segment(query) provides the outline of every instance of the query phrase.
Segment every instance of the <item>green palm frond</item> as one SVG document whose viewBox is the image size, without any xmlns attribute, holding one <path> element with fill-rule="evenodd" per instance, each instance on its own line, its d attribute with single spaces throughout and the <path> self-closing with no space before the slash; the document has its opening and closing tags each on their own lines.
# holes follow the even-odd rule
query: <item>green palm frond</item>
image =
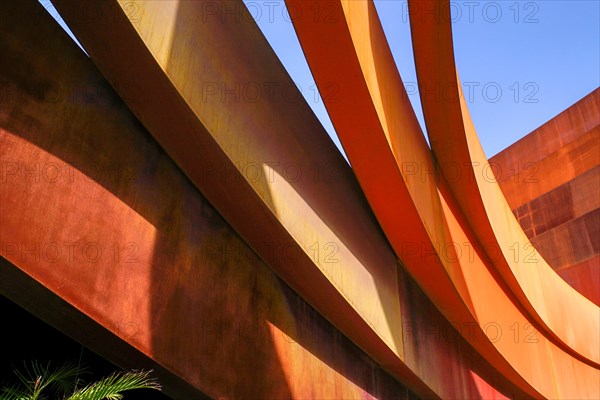
<svg viewBox="0 0 600 400">
<path fill-rule="evenodd" d="M 41 393 L 46 389 L 50 389 L 61 395 L 72 392 L 75 388 L 80 374 L 85 373 L 85 369 L 79 368 L 73 364 L 66 364 L 52 371 L 50 363 L 42 364 L 34 360 L 30 366 L 25 366 L 23 372 L 15 370 L 15 374 L 21 383 L 26 388 L 25 392 L 29 399 L 34 400 L 38 399 Z"/>
<path fill-rule="evenodd" d="M 138 389 L 153 389 L 160 390 L 161 388 L 157 381 L 149 376 L 151 371 L 147 372 L 141 371 L 133 371 L 129 372 L 122 372 L 114 373 L 108 377 L 80 389 L 65 400 L 119 400 L 123 398 L 123 391 Z"/>
<path fill-rule="evenodd" d="M 18 387 L 15 386 L 3 388 L 0 394 L 0 400 L 29 400 L 30 395 Z"/>
<path fill-rule="evenodd" d="M 66 364 L 53 371 L 49 371 L 46 376 L 44 389 L 47 387 L 61 394 L 64 394 L 73 392 L 79 382 L 79 376 L 87 372 L 86 368 L 80 368 L 73 364 Z"/>
<path fill-rule="evenodd" d="M 76 390 L 81 384 L 79 376 L 87 371 L 72 364 L 66 364 L 60 367 L 52 369 L 50 363 L 44 364 L 34 361 L 29 365 L 25 365 L 23 369 L 14 371 L 21 385 L 6 387 L 0 390 L 0 400 L 40 400 L 47 399 L 49 395 L 54 399 L 77 400 L 119 400 L 123 398 L 123 391 L 138 389 L 152 389 L 161 390 L 160 386 L 156 380 L 150 377 L 150 371 L 117 372 L 105 378 Z"/>
</svg>

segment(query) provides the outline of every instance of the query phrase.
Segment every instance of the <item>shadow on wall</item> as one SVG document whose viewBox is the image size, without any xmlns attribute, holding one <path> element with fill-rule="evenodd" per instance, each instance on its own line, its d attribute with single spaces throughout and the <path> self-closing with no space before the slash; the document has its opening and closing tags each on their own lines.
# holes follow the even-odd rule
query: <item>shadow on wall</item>
<svg viewBox="0 0 600 400">
<path fill-rule="evenodd" d="M 37 361 L 44 365 L 50 362 L 52 366 L 59 366 L 70 363 L 81 366 L 87 371 L 80 377 L 87 382 L 94 382 L 120 370 L 118 367 L 34 316 L 27 311 L 3 296 L 0 296 L 0 308 L 5 321 L 10 321 L 9 328 L 3 330 L 3 340 L 0 344 L 0 352 L 2 356 L 2 363 L 0 363 L 0 389 L 17 382 L 17 378 L 14 373 L 15 369 L 23 371 L 23 367 L 33 361 Z M 125 393 L 124 400 L 166 400 L 171 398 L 156 390 L 137 390 Z M 31 332 L 35 332 L 35 340 L 31 339 Z"/>
<path fill-rule="evenodd" d="M 276 398 L 319 397 L 319 391 L 331 390 L 335 397 L 390 398 L 401 399 L 414 398 L 406 389 L 386 374 L 285 285 L 258 258 L 195 189 L 125 107 L 92 64 L 37 3 L 4 2 L 0 51 L 6 61 L 0 68 L 3 96 L 0 106 L 0 133 L 2 165 L 0 232 L 2 256 L 142 352 L 213 397 Z M 332 342 L 304 338 L 308 336 L 336 338 Z M 99 353 L 111 353 L 103 343 L 96 343 Z M 284 335 L 272 326 L 289 327 Z M 320 370 L 319 378 L 306 372 Z M 294 358 L 281 358 L 281 354 L 292 354 Z M 287 364 L 295 364 L 292 376 Z"/>
</svg>

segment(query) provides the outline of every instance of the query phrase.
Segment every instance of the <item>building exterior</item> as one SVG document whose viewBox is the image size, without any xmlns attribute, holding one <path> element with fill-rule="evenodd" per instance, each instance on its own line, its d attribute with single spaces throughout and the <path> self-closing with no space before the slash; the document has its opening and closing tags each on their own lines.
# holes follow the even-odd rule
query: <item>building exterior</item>
<svg viewBox="0 0 600 400">
<path fill-rule="evenodd" d="M 600 91 L 596 90 L 577 103 L 516 143 L 492 158 L 490 162 L 500 172 L 499 183 L 509 203 L 525 232 L 540 253 L 563 279 L 596 304 L 600 302 L 600 287 L 598 235 L 599 183 L 598 171 L 599 159 L 599 114 L 598 109 Z M 527 175 L 523 180 L 515 176 L 515 172 Z"/>
<path fill-rule="evenodd" d="M 124 368 L 153 368 L 167 395 L 176 399 L 411 399 L 600 398 L 597 230 L 598 90 L 544 126 L 488 162 L 482 154 L 464 102 L 422 97 L 431 150 L 427 145 L 407 98 L 371 2 L 329 1 L 331 22 L 305 17 L 319 2 L 288 2 L 302 12 L 292 14 L 298 35 L 320 90 L 335 81 L 339 96 L 324 100 L 353 168 L 334 146 L 240 1 L 177 1 L 137 2 L 56 0 L 55 5 L 89 54 L 87 58 L 37 2 L 3 1 L 0 28 L 0 144 L 0 294 L 114 364 Z M 460 94 L 453 59 L 449 22 L 411 17 L 419 83 L 443 83 Z M 524 179 L 484 180 L 483 167 L 533 162 L 539 169 L 537 187 Z M 535 151 L 527 151 L 537 139 L 549 144 Z M 562 239 L 564 229 L 573 233 L 568 243 Z M 459 176 L 447 173 L 459 164 Z M 588 238 L 584 246 L 575 234 Z"/>
</svg>

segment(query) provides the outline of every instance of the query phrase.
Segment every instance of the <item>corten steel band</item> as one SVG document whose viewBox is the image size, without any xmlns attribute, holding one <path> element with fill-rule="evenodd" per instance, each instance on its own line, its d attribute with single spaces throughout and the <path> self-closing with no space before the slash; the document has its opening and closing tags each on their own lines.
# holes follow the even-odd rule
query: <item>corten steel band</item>
<svg viewBox="0 0 600 400">
<path fill-rule="evenodd" d="M 509 147 L 489 159 L 489 163 L 494 172 L 490 177 L 497 181 L 509 205 L 535 249 L 564 280 L 595 304 L 600 306 L 600 276 L 597 269 L 600 264 L 600 252 L 594 231 L 597 225 L 600 196 L 597 186 L 600 168 L 600 87 L 592 92 Z"/>
<path fill-rule="evenodd" d="M 490 380 L 503 391 L 520 392 L 475 357 L 466 346 L 449 345 L 435 338 L 423 345 L 403 337 L 402 323 L 410 320 L 399 284 L 401 275 L 394 255 L 376 226 L 351 172 L 304 101 L 292 101 L 279 91 L 274 99 L 263 97 L 254 102 L 238 101 L 230 94 L 203 97 L 203 84 L 238 83 L 278 83 L 286 89 L 294 85 L 248 14 L 242 21 L 223 23 L 219 17 L 203 20 L 203 6 L 214 2 L 139 2 L 140 19 L 131 22 L 117 1 L 76 3 L 57 1 L 56 6 L 97 65 L 112 82 L 126 81 L 141 89 L 139 102 L 129 104 L 132 110 L 190 178 L 240 234 L 271 267 L 343 332 L 385 368 L 425 398 L 470 398 L 483 387 L 490 393 L 498 392 L 484 380 Z M 328 179 L 294 179 L 286 175 L 285 165 L 296 166 L 306 173 L 313 166 L 333 166 L 334 175 Z M 321 246 L 337 246 L 336 260 L 310 257 L 314 243 Z M 281 249 L 298 249 L 305 254 L 298 260 L 272 256 L 272 246 Z M 250 164 L 265 169 L 266 181 L 254 179 L 243 171 Z M 446 381 L 439 365 L 450 365 L 462 383 Z M 483 368 L 484 381 L 476 385 L 473 377 Z M 127 86 L 115 85 L 120 94 L 128 98 Z M 213 168 L 212 174 L 202 169 L 207 160 Z M 93 23 L 85 20 L 85 15 L 94 15 Z M 218 179 L 224 170 L 230 179 Z M 258 64 L 247 60 L 261 60 Z"/>
<path fill-rule="evenodd" d="M 168 394 L 179 399 L 199 399 L 198 388 L 212 397 L 284 398 L 296 397 L 359 398 L 373 394 L 415 399 L 414 394 L 387 373 L 280 280 L 196 189 L 127 108 L 135 103 L 147 105 L 142 93 L 134 92 L 120 99 L 100 72 L 37 1 L 1 3 L 0 46 L 0 78 L 3 90 L 0 105 L 0 154 L 2 166 L 17 164 L 61 166 L 70 163 L 68 180 L 6 178 L 12 174 L 4 169 L 0 192 L 0 237 L 3 243 L 65 243 L 74 238 L 109 250 L 115 238 L 139 244 L 136 262 L 124 263 L 113 252 L 100 263 L 58 262 L 3 249 L 0 261 L 0 291 L 63 330 L 67 324 L 78 339 L 122 367 L 149 367 L 119 351 L 124 347 L 138 351 L 176 378 Z M 480 391 L 479 379 L 488 379 L 499 387 L 511 387 L 464 342 L 430 337 L 423 346 L 418 332 L 429 323 L 435 329 L 453 330 L 423 294 L 398 266 L 382 234 L 370 234 L 374 222 L 352 174 L 341 178 L 356 189 L 340 189 L 348 202 L 358 202 L 348 223 L 353 230 L 370 235 L 369 245 L 389 260 L 389 286 L 399 286 L 389 307 L 398 306 L 402 314 L 401 329 L 415 328 L 406 339 L 397 336 L 411 357 L 421 357 L 419 367 L 440 378 L 451 368 L 460 371 L 460 378 L 469 379 L 462 397 L 472 397 Z M 267 331 L 250 338 L 232 332 L 240 322 L 242 330 L 259 326 Z M 372 330 L 364 336 L 382 364 L 385 353 L 376 351 L 377 340 Z M 93 172 L 125 168 L 128 174 L 117 178 Z M 354 317 L 345 308 L 338 308 L 333 320 Z M 206 162 L 206 149 L 196 145 L 197 162 Z M 140 327 L 135 335 L 123 329 L 122 320 Z M 85 92 L 64 96 L 64 87 L 84 88 Z M 218 323 L 233 326 L 231 332 L 219 332 Z M 334 293 L 322 291 L 326 301 L 335 302 Z M 420 396 L 436 397 L 425 385 Z M 121 345 L 119 349 L 104 341 L 107 336 Z M 295 272 L 304 277 L 310 272 L 298 266 Z M 270 227 L 261 225 L 253 227 L 262 234 Z M 336 151 L 327 161 L 333 163 L 340 157 Z M 321 143 L 329 139 L 320 127 Z M 308 276 L 316 286 L 319 276 Z M 159 379 L 168 388 L 165 373 Z M 170 100 L 161 92 L 158 101 Z M 186 389 L 180 379 L 195 387 Z M 242 202 L 236 206 L 253 211 Z M 276 60 L 272 51 L 266 60 Z M 341 206 L 334 195 L 329 200 Z M 127 87 L 143 82 L 129 81 Z"/>
<path fill-rule="evenodd" d="M 291 12 L 298 35 L 318 85 L 333 81 L 337 82 L 342 96 L 354 100 L 343 104 L 328 102 L 327 108 L 359 180 L 390 242 L 410 272 L 442 311 L 451 320 L 467 311 L 481 323 L 506 318 L 528 324 L 528 315 L 514 304 L 511 292 L 496 277 L 482 253 L 475 262 L 461 263 L 455 255 L 451 263 L 442 253 L 439 258 L 445 268 L 424 265 L 407 251 L 407 245 L 415 236 L 431 253 L 436 244 L 460 243 L 465 240 L 474 245 L 477 240 L 455 202 L 443 177 L 417 176 L 406 167 L 415 165 L 434 171 L 434 165 L 394 64 L 373 6 L 370 2 L 336 1 L 338 20 L 326 23 L 298 17 L 319 4 L 317 2 L 289 1 L 288 7 L 306 12 Z M 538 344 L 493 343 L 493 347 L 482 343 L 472 343 L 489 361 L 524 390 L 534 397 L 597 397 L 598 370 L 567 353 L 545 337 L 545 333 L 537 328 Z M 411 238 L 400 228 L 414 209 L 418 210 L 413 220 L 423 219 L 423 227 L 411 226 Z M 462 307 L 450 299 L 458 294 L 464 303 Z"/>
<path fill-rule="evenodd" d="M 447 349 L 435 344 L 422 345 L 404 337 L 401 322 L 409 319 L 412 312 L 401 298 L 397 282 L 399 277 L 394 256 L 377 230 L 349 170 L 304 103 L 265 99 L 252 103 L 202 97 L 202 83 L 269 82 L 292 83 L 252 21 L 223 23 L 220 18 L 202 20 L 202 6 L 216 2 L 161 2 L 139 2 L 141 17 L 133 23 L 116 2 L 57 3 L 58 8 L 94 60 L 111 80 L 140 83 L 146 91 L 141 102 L 130 107 L 193 181 L 224 215 L 232 225 L 279 274 L 376 360 L 424 397 L 459 398 L 471 397 L 483 387 L 490 393 L 497 392 L 484 381 L 476 385 L 473 376 L 479 363 L 464 345 Z M 332 165 L 339 168 L 334 181 L 321 185 L 313 181 L 288 182 L 279 178 L 280 170 L 275 169 L 267 188 L 240 173 L 238 166 L 248 162 L 271 167 L 292 162 L 306 169 L 315 164 Z M 307 261 L 294 263 L 269 256 L 269 247 L 260 247 L 267 236 L 280 246 L 296 246 L 306 251 L 306 246 L 321 240 L 346 247 L 339 254 L 343 275 L 332 275 L 321 262 L 313 266 Z M 242 179 L 235 181 L 204 180 L 198 168 L 198 157 L 221 157 L 216 169 L 237 170 Z M 460 384 L 444 378 L 444 370 L 435 366 L 444 365 L 449 353 Z M 488 371 L 486 378 L 503 390 L 518 393 L 498 375 Z M 95 7 L 104 7 L 89 24 L 80 15 L 91 15 Z M 242 188 L 250 186 L 255 194 L 243 194 Z M 77 7 L 85 9 L 87 13 L 77 14 Z M 180 118 L 185 118 L 189 126 L 181 125 Z M 249 63 L 248 59 L 260 59 L 260 63 Z M 158 25 L 163 31 L 153 34 Z M 237 193 L 236 202 L 229 201 Z M 123 96 L 128 94 L 117 86 Z M 169 116 L 168 123 L 161 120 Z"/>
<path fill-rule="evenodd" d="M 0 291 L 36 304 L 37 313 L 65 312 L 53 322 L 87 316 L 86 330 L 105 333 L 140 353 L 141 359 L 161 365 L 164 376 L 183 380 L 192 386 L 182 398 L 196 398 L 201 390 L 211 396 L 305 398 L 323 385 L 329 398 L 371 397 L 375 385 L 380 397 L 414 398 L 395 381 L 379 382 L 381 367 L 423 398 L 597 398 L 600 373 L 526 310 L 484 252 L 476 247 L 482 240 L 436 166 L 419 127 L 388 48 L 372 1 L 288 1 L 295 26 L 320 89 L 333 82 L 341 89 L 335 99 L 324 99 L 354 168 L 349 168 L 304 100 L 241 1 L 73 1 L 53 1 L 94 62 L 89 61 L 36 1 L 3 3 L 0 45 L 6 63 L 0 64 L 0 81 L 19 89 L 13 102 L 0 102 L 2 161 L 17 155 L 27 162 L 73 162 L 77 177 L 87 177 L 86 162 L 123 166 L 129 160 L 145 180 L 137 186 L 96 177 L 68 185 L 18 180 L 0 185 L 1 205 L 10 204 L 10 212 L 0 212 L 0 238 L 29 244 L 38 240 L 99 239 L 107 249 L 115 232 L 140 244 L 143 258 L 128 269 L 111 259 L 89 269 L 3 254 L 0 273 L 45 293 L 46 299 L 64 298 L 60 311 L 44 309 L 41 299 L 28 300 L 2 281 Z M 201 336 L 203 317 L 264 322 L 271 334 L 245 346 L 224 336 L 220 342 Z M 344 336 L 342 345 L 308 347 L 286 340 L 278 329 L 291 323 Z M 109 94 L 103 101 L 45 102 L 57 87 L 73 81 L 105 88 Z M 197 246 L 215 238 L 226 261 L 199 262 Z M 145 325 L 139 336 L 131 337 L 110 322 L 126 317 Z M 507 333 L 513 325 L 530 326 L 535 342 L 516 341 Z M 126 357 L 102 343 L 102 351 L 117 359 Z M 210 309 L 215 299 L 225 299 L 222 313 Z M 252 365 L 255 350 L 268 366 Z M 432 301 L 408 278 L 405 269 L 412 274 Z M 443 338 L 440 331 L 459 332 L 463 337 Z M 246 248 L 238 266 L 231 253 Z M 298 295 L 276 278 L 268 267 L 290 284 Z M 236 376 L 236 367 L 258 368 Z M 362 357 L 358 367 L 352 365 L 352 353 Z M 374 377 L 367 385 L 355 374 Z M 125 101 L 120 101 L 99 72 Z M 327 12 L 314 15 L 323 6 Z"/>
<path fill-rule="evenodd" d="M 141 19 L 132 24 L 118 1 L 59 2 L 55 5 L 98 66 L 112 82 L 125 81 L 141 89 L 141 101 L 130 105 L 131 109 L 195 184 L 224 217 L 278 274 L 369 353 L 378 355 L 378 361 L 392 369 L 405 369 L 398 359 L 404 348 L 391 327 L 401 324 L 396 260 L 381 238 L 364 242 L 360 235 L 379 236 L 349 168 L 306 104 L 254 23 L 232 21 L 222 25 L 220 18 L 210 18 L 202 24 L 203 2 L 187 1 L 139 2 Z M 277 84 L 280 88 L 270 97 L 262 97 L 255 102 L 239 101 L 232 95 L 208 95 L 207 88 L 224 84 Z M 313 167 L 328 166 L 334 171 L 330 180 L 309 175 Z M 407 371 L 402 373 L 405 379 L 420 382 Z M 115 85 L 123 97 L 127 97 L 126 88 Z M 81 15 L 94 15 L 93 23 L 89 23 Z M 337 252 L 332 260 L 326 259 L 331 249 Z M 281 88 L 293 92 L 288 100 Z M 346 282 L 339 278 L 343 264 Z M 253 59 L 261 59 L 257 65 L 247 62 Z M 338 200 L 330 195 L 331 191 L 338 194 Z M 293 257 L 281 256 L 285 251 Z"/>
<path fill-rule="evenodd" d="M 497 179 L 511 208 L 515 209 L 522 206 L 543 194 L 551 191 L 595 167 L 599 164 L 600 143 L 596 140 L 600 133 L 600 88 L 597 88 L 579 101 L 501 152 L 490 158 L 490 164 L 499 169 Z M 566 132 L 565 138 L 561 137 L 561 132 Z M 573 152 L 581 156 L 572 157 Z M 514 158 L 518 153 L 519 159 Z"/>
<path fill-rule="evenodd" d="M 459 179 L 448 180 L 449 187 L 483 248 L 492 262 L 521 304 L 544 331 L 568 351 L 572 351 L 584 361 L 598 368 L 600 357 L 600 327 L 599 308 L 560 278 L 539 254 L 532 257 L 525 257 L 533 247 L 512 212 L 497 182 L 486 178 L 486 170 L 489 166 L 471 120 L 455 67 L 450 18 L 438 18 L 424 11 L 439 9 L 443 12 L 450 10 L 450 1 L 416 1 L 408 3 L 413 9 L 410 19 L 418 80 L 423 87 L 420 92 L 427 129 L 433 151 L 442 171 L 449 166 L 460 166 L 462 173 Z M 428 95 L 428 90 L 443 90 L 438 88 L 443 88 L 445 96 Z"/>
</svg>

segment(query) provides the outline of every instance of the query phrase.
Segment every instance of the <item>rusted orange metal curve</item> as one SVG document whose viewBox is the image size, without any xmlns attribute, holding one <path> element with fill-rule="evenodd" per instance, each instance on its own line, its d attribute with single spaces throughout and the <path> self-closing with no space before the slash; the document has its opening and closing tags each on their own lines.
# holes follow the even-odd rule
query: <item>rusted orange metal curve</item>
<svg viewBox="0 0 600 400">
<path fill-rule="evenodd" d="M 372 2 L 342 1 L 333 3 L 337 10 L 331 14 L 342 16 L 338 20 L 321 21 L 305 17 L 320 5 L 318 1 L 287 2 L 288 3 L 297 33 L 316 81 L 320 87 L 335 81 L 341 102 L 326 102 L 326 106 L 363 189 L 385 233 L 396 252 L 412 275 L 450 321 L 476 324 L 480 329 L 489 324 L 526 326 L 529 322 L 528 317 L 515 303 L 509 290 L 498 280 L 479 250 L 474 251 L 465 261 L 459 253 L 461 246 L 472 246 L 476 241 L 469 225 L 458 208 L 443 178 L 436 172 L 432 158 L 407 97 L 395 66 Z M 483 335 L 485 340 L 476 340 L 467 334 L 465 338 L 502 373 L 533 397 L 562 398 L 594 398 L 599 396 L 598 385 L 600 378 L 597 369 L 570 355 L 533 326 L 537 340 L 534 344 L 492 339 Z"/>
<path fill-rule="evenodd" d="M 272 96 L 261 96 L 253 101 L 239 101 L 230 91 L 236 84 L 247 85 L 266 83 L 296 88 L 247 12 L 242 17 L 242 22 L 216 15 L 205 16 L 207 2 L 171 1 L 138 2 L 134 20 L 127 20 L 126 5 L 115 0 L 78 2 L 54 0 L 55 5 L 95 62 L 124 98 L 130 98 L 134 86 L 142 90 L 128 105 L 186 174 L 232 226 L 269 265 L 301 295 L 384 368 L 392 373 L 424 398 L 473 398 L 482 393 L 518 393 L 512 397 L 523 398 L 518 390 L 491 367 L 461 338 L 459 347 L 442 339 L 438 333 L 424 345 L 412 339 L 410 326 L 427 325 L 441 315 L 425 312 L 422 303 L 415 307 L 407 301 L 408 286 L 401 285 L 404 274 L 372 215 L 353 174 L 304 101 L 292 102 L 279 91 Z M 340 245 L 335 261 L 310 256 L 310 245 L 317 243 Z M 309 168 L 320 165 L 334 167 L 333 179 L 305 179 Z M 202 87 L 206 84 L 227 84 L 224 96 L 202 96 Z M 243 166 L 269 167 L 261 180 L 244 175 Z M 282 169 L 290 165 L 305 171 L 304 179 L 284 178 Z M 297 250 L 298 258 L 286 256 L 276 249 Z M 485 381 L 472 379 L 479 369 L 486 369 Z M 211 4 L 225 11 L 226 1 Z M 448 298 L 459 305 L 460 298 Z M 214 168 L 202 170 L 205 163 Z M 442 324 L 452 329 L 445 319 Z"/>
<path fill-rule="evenodd" d="M 572 350 L 593 366 L 598 367 L 600 360 L 600 309 L 594 304 L 561 279 L 533 247 L 514 216 L 497 182 L 490 178 L 490 166 L 479 141 L 469 114 L 455 66 L 450 18 L 438 18 L 426 10 L 438 10 L 443 15 L 450 15 L 450 1 L 410 1 L 411 13 L 411 25 L 417 73 L 421 87 L 420 94 L 430 142 L 441 171 L 452 171 L 453 179 L 448 179 L 449 187 L 488 256 L 521 304 L 547 334 L 557 340 L 568 351 Z"/>
</svg>

